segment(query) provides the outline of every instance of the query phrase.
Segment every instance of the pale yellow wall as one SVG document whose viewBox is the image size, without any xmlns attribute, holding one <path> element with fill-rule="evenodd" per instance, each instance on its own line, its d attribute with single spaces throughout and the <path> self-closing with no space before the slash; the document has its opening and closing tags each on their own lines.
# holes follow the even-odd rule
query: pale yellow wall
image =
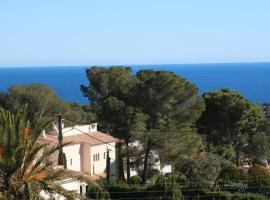
<svg viewBox="0 0 270 200">
<path fill-rule="evenodd" d="M 96 175 L 106 173 L 106 154 L 104 158 L 104 152 L 106 153 L 107 149 L 107 147 L 111 150 L 110 153 L 111 163 L 110 167 L 111 175 L 115 175 L 116 174 L 115 147 L 115 142 L 111 142 L 109 146 L 108 144 L 103 144 L 91 146 L 90 145 L 85 143 L 79 144 L 72 144 L 64 147 L 63 150 L 66 156 L 67 165 L 67 169 L 75 171 L 80 171 L 91 174 L 92 175 Z M 93 155 L 95 154 L 99 154 L 99 160 L 95 161 L 93 159 Z M 56 163 L 57 163 L 58 151 L 54 157 Z M 70 161 L 72 158 L 72 164 Z"/>
<path fill-rule="evenodd" d="M 83 143 L 81 146 L 81 164 L 82 168 L 81 169 L 82 171 L 87 173 L 91 173 L 90 152 L 90 146 L 89 144 Z"/>
<path fill-rule="evenodd" d="M 63 151 L 65 154 L 66 155 L 67 169 L 75 171 L 81 171 L 81 167 L 80 154 L 80 144 L 74 144 L 70 145 L 63 147 Z M 72 158 L 72 162 L 71 164 L 71 160 Z"/>
<path fill-rule="evenodd" d="M 79 194 L 80 194 L 80 186 L 84 188 L 83 191 L 83 195 L 85 195 L 85 189 L 86 183 L 84 182 L 82 182 L 75 178 L 69 178 L 69 179 L 58 181 L 60 182 L 56 182 L 56 184 L 60 185 L 60 186 L 69 191 L 73 191 Z M 42 190 L 40 193 L 40 194 L 43 198 L 47 200 L 51 199 L 49 194 Z M 55 198 L 53 199 L 62 200 L 68 200 L 65 197 L 57 194 L 56 194 L 52 196 Z"/>
<path fill-rule="evenodd" d="M 90 160 L 91 166 L 91 173 L 92 175 L 96 175 L 101 174 L 106 172 L 106 155 L 104 159 L 104 152 L 108 151 L 107 150 L 107 146 L 111 151 L 110 152 L 111 164 L 110 169 L 111 167 L 111 175 L 115 175 L 116 168 L 115 161 L 115 142 L 111 142 L 113 143 L 109 143 L 114 146 L 111 146 L 107 144 L 103 144 L 92 146 L 91 147 L 91 157 L 90 155 L 91 162 Z M 93 159 L 93 155 L 95 154 L 99 154 L 99 159 L 98 161 L 94 161 Z"/>
<path fill-rule="evenodd" d="M 85 125 L 77 125 L 73 127 L 67 127 L 62 129 L 62 132 L 64 137 L 69 136 L 81 134 L 86 133 L 92 132 L 96 132 L 97 130 L 97 123 L 91 123 L 93 124 Z"/>
</svg>

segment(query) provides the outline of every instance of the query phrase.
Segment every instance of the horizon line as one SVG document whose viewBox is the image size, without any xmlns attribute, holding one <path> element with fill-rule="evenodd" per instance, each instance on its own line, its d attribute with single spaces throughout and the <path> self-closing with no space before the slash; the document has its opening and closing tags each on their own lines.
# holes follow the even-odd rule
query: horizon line
<svg viewBox="0 0 270 200">
<path fill-rule="evenodd" d="M 143 66 L 151 66 L 160 65 L 164 66 L 169 65 L 206 65 L 225 64 L 265 64 L 270 63 L 270 61 L 251 61 L 249 62 L 215 62 L 189 63 L 165 63 L 147 64 L 98 64 L 80 65 L 33 65 L 11 66 L 0 66 L 0 68 L 40 68 L 38 67 L 42 68 L 59 67 L 57 68 L 66 67 L 86 67 L 98 66 L 102 67 L 117 66 L 132 66 L 136 67 Z"/>
</svg>

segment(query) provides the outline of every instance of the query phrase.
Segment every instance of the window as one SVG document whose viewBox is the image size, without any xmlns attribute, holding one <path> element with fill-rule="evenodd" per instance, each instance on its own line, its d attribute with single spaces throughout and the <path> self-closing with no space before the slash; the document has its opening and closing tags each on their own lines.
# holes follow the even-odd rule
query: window
<svg viewBox="0 0 270 200">
<path fill-rule="evenodd" d="M 80 193 L 82 196 L 82 186 L 80 186 Z"/>
<path fill-rule="evenodd" d="M 93 161 L 98 161 L 100 158 L 99 154 L 94 154 L 93 157 Z"/>
<path fill-rule="evenodd" d="M 70 165 L 72 165 L 72 159 L 70 159 Z"/>
<path fill-rule="evenodd" d="M 91 129 L 95 129 L 96 127 L 96 125 L 91 125 Z"/>
<path fill-rule="evenodd" d="M 104 152 L 103 155 L 104 159 L 106 159 L 106 152 Z"/>
</svg>

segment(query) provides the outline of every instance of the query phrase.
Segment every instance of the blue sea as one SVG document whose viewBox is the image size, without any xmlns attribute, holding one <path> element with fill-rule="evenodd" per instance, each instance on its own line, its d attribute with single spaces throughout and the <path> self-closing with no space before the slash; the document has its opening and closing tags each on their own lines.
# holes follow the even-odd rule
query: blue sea
<svg viewBox="0 0 270 200">
<path fill-rule="evenodd" d="M 257 103 L 270 102 L 270 63 L 229 63 L 225 64 L 179 64 L 157 65 L 137 65 L 131 66 L 135 72 L 141 69 L 147 69 L 168 70 L 172 71 L 196 84 L 199 89 L 201 94 L 207 91 L 212 91 L 221 88 L 229 88 L 240 91 L 245 97 Z M 73 67 L 24 67 L 0 68 L 0 91 L 4 91 L 6 92 L 11 85 L 16 84 L 43 83 L 48 85 L 54 89 L 61 99 L 85 104 L 89 101 L 83 96 L 79 86 L 82 84 L 88 85 L 88 82 L 85 71 L 86 67 L 75 66 Z"/>
</svg>

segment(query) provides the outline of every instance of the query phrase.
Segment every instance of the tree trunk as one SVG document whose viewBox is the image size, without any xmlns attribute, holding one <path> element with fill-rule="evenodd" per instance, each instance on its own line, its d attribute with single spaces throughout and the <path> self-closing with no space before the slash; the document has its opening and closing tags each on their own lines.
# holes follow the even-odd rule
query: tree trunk
<svg viewBox="0 0 270 200">
<path fill-rule="evenodd" d="M 147 179 L 148 171 L 148 165 L 149 161 L 148 163 L 150 151 L 151 146 L 150 148 L 151 143 L 151 139 L 149 138 L 146 146 L 144 158 L 144 164 L 143 173 L 142 180 L 142 184 L 145 184 Z"/>
<path fill-rule="evenodd" d="M 239 159 L 240 157 L 238 152 L 236 152 L 236 166 L 239 167 Z"/>
<path fill-rule="evenodd" d="M 124 180 L 124 169 L 123 164 L 122 149 L 122 145 L 119 141 L 118 146 L 118 151 L 117 156 L 118 160 L 117 158 L 118 164 L 118 171 L 117 169 L 118 173 L 118 179 L 120 180 Z"/>
<path fill-rule="evenodd" d="M 240 149 L 241 151 L 240 147 L 241 149 L 240 144 L 241 146 L 239 139 L 240 141 L 240 135 L 237 135 L 237 139 L 235 148 L 236 156 L 236 163 L 235 163 L 238 168 L 240 163 L 239 160 L 240 162 Z"/>
<path fill-rule="evenodd" d="M 106 156 L 106 179 L 109 180 L 110 178 L 110 158 L 109 153 L 110 153 L 109 149 L 107 149 Z"/>
<path fill-rule="evenodd" d="M 125 140 L 126 144 L 127 152 L 126 159 L 127 159 L 126 163 L 127 167 L 126 165 L 127 169 L 127 183 L 130 184 L 130 157 L 129 153 L 130 155 L 129 148 L 129 140 L 127 139 Z"/>
<path fill-rule="evenodd" d="M 235 163 L 237 167 L 239 167 L 240 161 L 240 146 L 238 143 L 236 146 L 235 152 L 236 150 L 236 163 Z"/>
<path fill-rule="evenodd" d="M 64 166 L 63 148 L 63 140 L 62 125 L 62 116 L 60 113 L 58 116 L 58 143 L 60 147 L 59 150 L 58 161 L 58 165 L 62 165 Z"/>
</svg>

